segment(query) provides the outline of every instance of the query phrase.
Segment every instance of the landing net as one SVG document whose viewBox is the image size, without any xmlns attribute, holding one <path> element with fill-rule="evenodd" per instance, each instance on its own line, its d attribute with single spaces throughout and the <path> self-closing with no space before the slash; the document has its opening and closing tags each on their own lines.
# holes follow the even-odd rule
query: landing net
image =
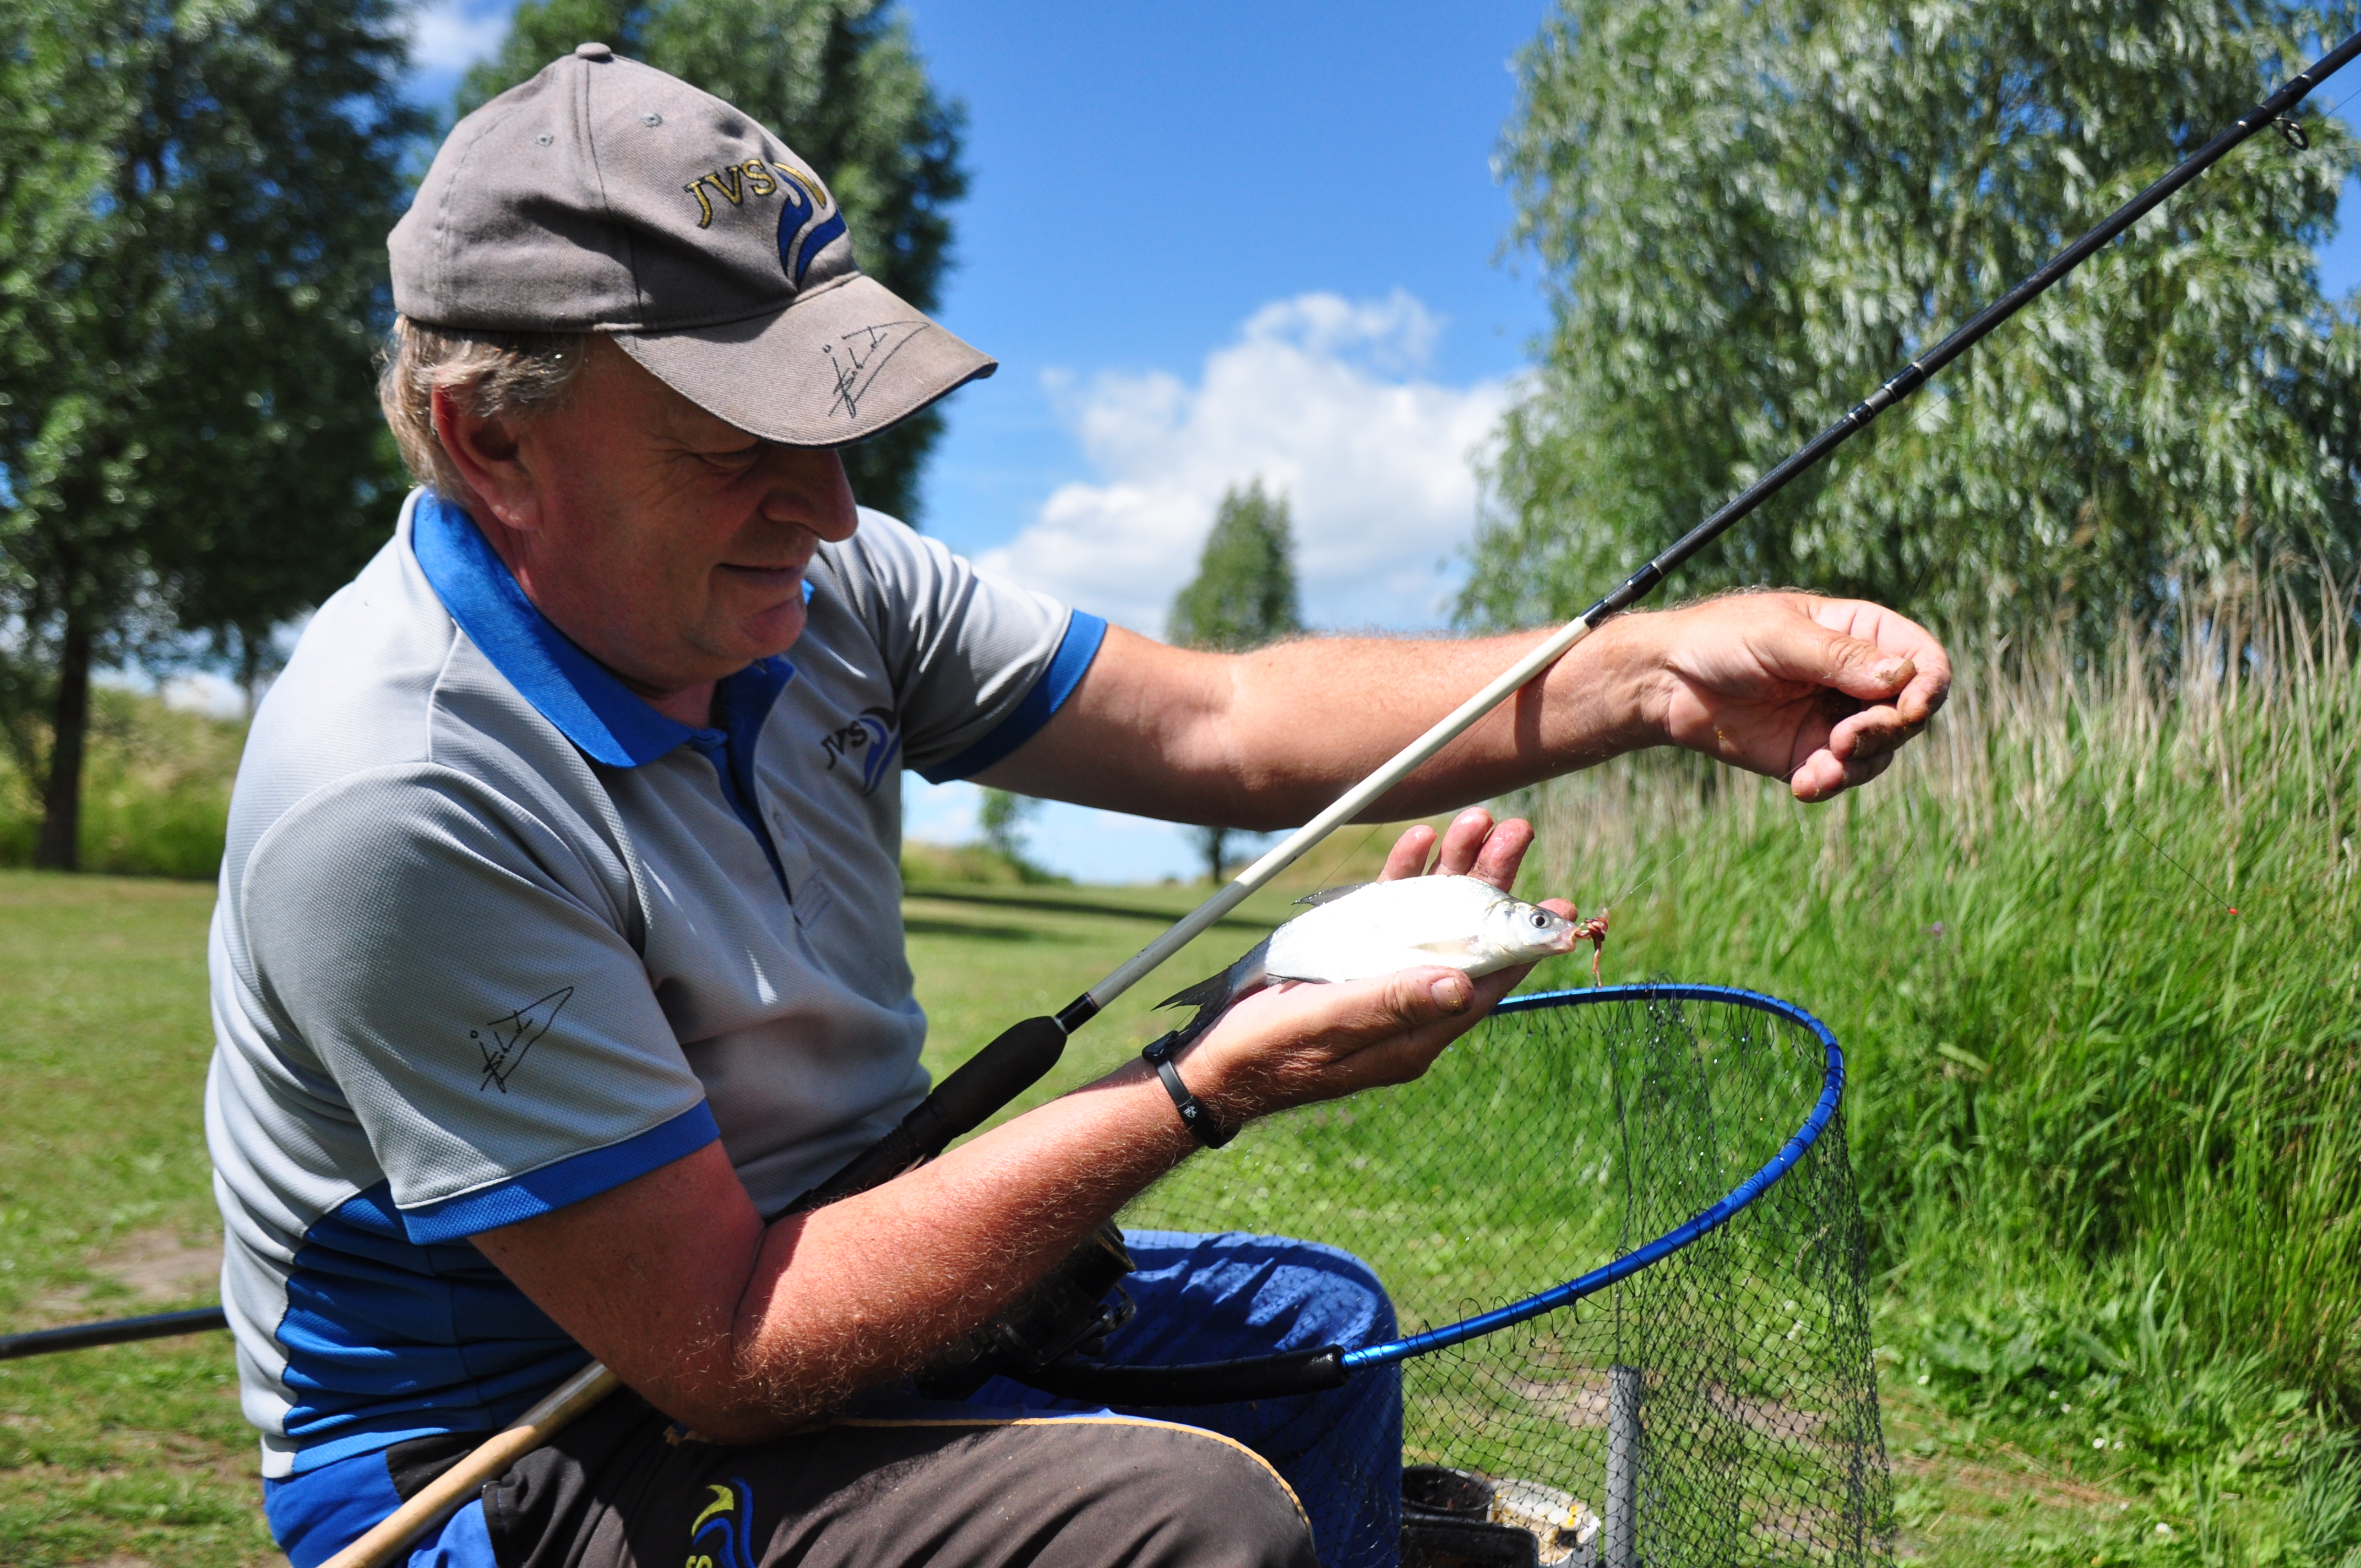
<svg viewBox="0 0 2361 1568">
<path fill-rule="evenodd" d="M 1777 1179 L 1717 1228 L 1576 1303 L 1446 1348 L 1356 1374 L 1402 1378 L 1405 1465 L 1411 1469 L 1405 1561 L 1448 1564 L 1516 1561 L 1523 1529 L 1553 1568 L 1729 1568 L 1740 1564 L 1868 1564 L 1890 1558 L 1890 1495 L 1872 1364 L 1862 1234 L 1839 1107 Z M 1723 988 L 1656 985 L 1553 993 L 1510 1002 L 1414 1083 L 1257 1123 L 1221 1156 L 1193 1160 L 1125 1211 L 1128 1227 L 1290 1234 L 1345 1248 L 1371 1264 L 1393 1298 L 1404 1335 L 1466 1323 L 1631 1255 L 1712 1210 L 1800 1137 L 1840 1061 L 1824 1027 L 1786 1003 Z M 1373 1542 L 1321 1544 L 1331 1563 L 1391 1555 Z"/>
</svg>

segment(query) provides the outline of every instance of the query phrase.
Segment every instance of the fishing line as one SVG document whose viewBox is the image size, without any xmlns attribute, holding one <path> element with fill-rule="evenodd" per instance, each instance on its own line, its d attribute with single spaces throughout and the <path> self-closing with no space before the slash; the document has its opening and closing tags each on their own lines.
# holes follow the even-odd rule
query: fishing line
<svg viewBox="0 0 2361 1568">
<path fill-rule="evenodd" d="M 2129 805 L 2123 807 L 2123 826 L 2139 835 L 2139 840 L 2156 852 L 2156 857 L 2181 874 L 2191 885 L 2224 909 L 2238 915 L 2238 907 L 2213 890 L 2213 885 L 2165 851 L 2165 847 L 2148 835 L 2148 829 L 2139 826 L 2139 817 L 2135 817 Z M 2105 831 L 2114 831 L 2115 817 L 2097 795 L 2084 794 L 2081 803 L 2102 817 L 2099 826 Z"/>
<path fill-rule="evenodd" d="M 1315 888 L 1315 894 L 1326 892 L 1346 864 L 1361 852 L 1384 824 L 1371 824 L 1355 842 L 1334 859 Z"/>
<path fill-rule="evenodd" d="M 2162 858 L 2194 885 L 2213 898 L 2235 916 L 2240 914 L 2239 909 L 2231 905 L 2169 853 L 2136 822 L 2129 822 L 2129 826 Z"/>
</svg>

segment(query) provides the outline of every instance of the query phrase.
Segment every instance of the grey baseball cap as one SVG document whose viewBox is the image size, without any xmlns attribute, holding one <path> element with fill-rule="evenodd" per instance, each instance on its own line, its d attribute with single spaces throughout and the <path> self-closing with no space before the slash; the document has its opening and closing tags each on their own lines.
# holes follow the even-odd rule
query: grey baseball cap
<svg viewBox="0 0 2361 1568">
<path fill-rule="evenodd" d="M 449 328 L 601 332 L 673 389 L 732 425 L 783 444 L 834 445 L 881 431 L 997 365 L 858 269 L 841 211 L 820 177 L 769 131 L 718 97 L 588 42 L 463 119 L 442 145 L 410 208 L 389 237 L 395 308 L 413 322 Z"/>
</svg>

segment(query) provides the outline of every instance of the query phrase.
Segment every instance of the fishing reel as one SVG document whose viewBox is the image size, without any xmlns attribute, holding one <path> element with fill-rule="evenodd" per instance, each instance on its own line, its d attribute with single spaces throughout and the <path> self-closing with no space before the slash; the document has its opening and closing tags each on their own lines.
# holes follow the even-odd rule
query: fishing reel
<svg viewBox="0 0 2361 1568">
<path fill-rule="evenodd" d="M 1132 1320 L 1137 1305 L 1118 1286 L 1136 1267 L 1119 1226 L 1111 1219 L 1101 1223 L 1089 1238 L 1002 1313 L 966 1336 L 916 1376 L 917 1390 L 927 1398 L 963 1399 L 995 1375 L 1026 1381 L 1051 1365 L 1075 1354 L 1103 1354 L 1105 1338 Z"/>
</svg>

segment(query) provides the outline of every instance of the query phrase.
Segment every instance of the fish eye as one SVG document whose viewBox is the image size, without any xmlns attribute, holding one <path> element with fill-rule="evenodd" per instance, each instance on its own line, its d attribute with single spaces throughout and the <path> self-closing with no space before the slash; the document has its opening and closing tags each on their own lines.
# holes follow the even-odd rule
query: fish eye
<svg viewBox="0 0 2361 1568">
<path fill-rule="evenodd" d="M 1549 924 L 1549 916 L 1545 911 L 1535 910 L 1529 917 L 1531 923 L 1536 929 L 1546 928 Z"/>
</svg>

